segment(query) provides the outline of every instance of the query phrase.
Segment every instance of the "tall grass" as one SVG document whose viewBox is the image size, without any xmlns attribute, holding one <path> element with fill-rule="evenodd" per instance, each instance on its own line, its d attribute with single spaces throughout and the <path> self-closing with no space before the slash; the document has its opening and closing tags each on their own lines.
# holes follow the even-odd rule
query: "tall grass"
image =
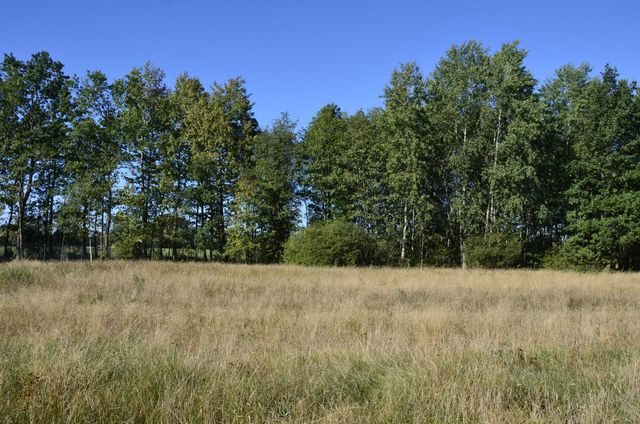
<svg viewBox="0 0 640 424">
<path fill-rule="evenodd" d="M 635 274 L 579 274 L 539 271 L 492 271 L 308 268 L 284 266 L 250 266 L 140 262 L 101 263 L 25 263 L 0 265 L 0 416 L 7 422 L 517 422 L 640 422 L 640 277 Z"/>
</svg>

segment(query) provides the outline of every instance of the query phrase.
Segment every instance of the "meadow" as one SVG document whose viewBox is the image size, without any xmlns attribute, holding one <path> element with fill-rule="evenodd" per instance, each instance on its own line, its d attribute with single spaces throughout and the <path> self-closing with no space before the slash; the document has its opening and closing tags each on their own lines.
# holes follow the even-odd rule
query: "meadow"
<svg viewBox="0 0 640 424">
<path fill-rule="evenodd" d="M 312 268 L 288 266 L 256 266 L 201 263 L 130 262 L 116 261 L 87 263 L 16 262 L 0 265 L 0 415 L 5 423 L 32 422 L 249 422 L 324 422 L 557 423 L 640 422 L 640 275 L 630 273 L 579 273 L 517 270 L 500 271 L 441 269 Z"/>
</svg>

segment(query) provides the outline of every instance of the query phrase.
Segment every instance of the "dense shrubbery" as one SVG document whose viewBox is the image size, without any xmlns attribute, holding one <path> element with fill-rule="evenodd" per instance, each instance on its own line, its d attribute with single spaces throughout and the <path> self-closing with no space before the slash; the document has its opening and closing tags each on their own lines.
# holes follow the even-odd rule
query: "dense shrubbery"
<svg viewBox="0 0 640 424">
<path fill-rule="evenodd" d="M 611 269 L 611 266 L 603 263 L 602 258 L 598 258 L 595 254 L 588 249 L 580 246 L 571 240 L 562 245 L 559 245 L 549 250 L 544 257 L 541 264 L 543 268 L 561 270 L 567 270 L 588 272 L 593 271 L 600 271 L 608 268 Z"/>
<path fill-rule="evenodd" d="M 522 246 L 521 242 L 515 239 L 511 239 L 501 233 L 497 233 L 482 237 L 476 237 L 469 239 L 466 248 L 467 263 L 470 267 L 493 268 L 508 268 L 517 266 L 522 252 Z"/>
<path fill-rule="evenodd" d="M 379 248 L 376 240 L 366 234 L 357 226 L 341 220 L 317 222 L 293 235 L 285 245 L 284 258 L 285 262 L 295 264 L 317 266 L 348 266 L 382 264 L 386 263 L 386 255 L 383 248 Z"/>
<path fill-rule="evenodd" d="M 113 247 L 114 253 L 116 258 L 123 259 L 135 259 L 135 260 L 144 258 L 145 253 L 144 248 L 143 242 L 141 239 L 131 238 L 122 238 L 115 243 Z"/>
</svg>

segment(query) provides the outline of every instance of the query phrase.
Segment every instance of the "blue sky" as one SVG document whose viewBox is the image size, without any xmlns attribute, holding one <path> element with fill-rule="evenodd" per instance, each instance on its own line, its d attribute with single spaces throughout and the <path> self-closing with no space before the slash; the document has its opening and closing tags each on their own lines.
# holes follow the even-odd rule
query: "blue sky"
<svg viewBox="0 0 640 424">
<path fill-rule="evenodd" d="M 380 96 L 394 66 L 413 59 L 428 74 L 449 46 L 474 38 L 494 50 L 504 42 L 518 39 L 529 54 L 526 63 L 538 81 L 552 76 L 555 69 L 564 64 L 589 62 L 598 73 L 607 62 L 617 66 L 623 78 L 636 79 L 640 77 L 639 32 L 640 1 L 470 1 L 314 1 L 294 0 L 183 1 L 173 0 L 139 1 L 102 0 L 62 1 L 5 0 L 0 8 L 0 53 L 12 52 L 22 59 L 36 51 L 46 50 L 66 65 L 67 72 L 80 74 L 89 69 L 101 69 L 113 80 L 149 60 L 165 70 L 169 85 L 183 70 L 199 77 L 205 86 L 239 75 L 245 79 L 255 105 L 256 116 L 263 126 L 285 111 L 304 125 L 325 103 L 334 102 L 349 112 L 382 104 Z"/>
</svg>

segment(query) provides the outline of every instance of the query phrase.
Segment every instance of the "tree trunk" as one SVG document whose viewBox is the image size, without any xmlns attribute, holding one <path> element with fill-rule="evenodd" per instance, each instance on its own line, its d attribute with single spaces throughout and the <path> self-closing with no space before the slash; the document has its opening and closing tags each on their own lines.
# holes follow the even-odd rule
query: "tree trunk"
<svg viewBox="0 0 640 424">
<path fill-rule="evenodd" d="M 172 246 L 172 260 L 175 261 L 177 260 L 177 245 L 178 223 L 178 207 L 176 206 L 174 210 L 173 225 Z"/>
<path fill-rule="evenodd" d="M 43 223 L 44 232 L 43 237 L 39 237 L 42 243 L 42 249 L 41 258 L 44 262 L 47 258 L 47 248 L 49 240 L 49 212 L 48 200 L 48 194 L 45 199 L 44 205 Z"/>
<path fill-rule="evenodd" d="M 496 215 L 495 204 L 495 172 L 497 168 L 499 139 L 501 135 L 501 123 L 502 111 L 500 108 L 498 116 L 498 124 L 494 138 L 493 167 L 492 165 L 493 174 L 491 178 L 489 194 L 489 200 L 486 211 L 485 218 L 485 235 L 490 233 L 492 230 Z"/>
<path fill-rule="evenodd" d="M 226 231 L 224 217 L 224 195 L 221 191 L 218 202 L 218 222 L 219 244 L 219 253 L 222 255 L 226 246 Z"/>
<path fill-rule="evenodd" d="M 205 209 L 203 204 L 200 204 L 198 207 L 199 214 L 196 217 L 197 220 L 196 225 L 196 235 L 198 232 L 198 217 L 200 224 L 200 228 L 203 228 L 205 224 Z M 207 259 L 207 247 L 208 242 L 204 242 L 202 246 L 203 254 L 203 260 L 206 261 Z M 198 259 L 198 253 L 196 248 L 196 259 Z M 194 247 L 197 248 L 197 244 L 194 244 Z"/>
<path fill-rule="evenodd" d="M 98 219 L 97 210 L 95 216 L 94 214 L 93 227 L 92 235 L 93 239 L 93 243 L 95 250 L 95 257 L 98 258 L 101 252 L 96 239 L 97 233 L 97 227 Z"/>
<path fill-rule="evenodd" d="M 425 239 L 424 235 L 425 233 L 424 226 L 422 223 L 420 226 L 420 267 L 423 267 L 426 254 L 425 253 Z"/>
<path fill-rule="evenodd" d="M 82 218 L 83 223 L 82 226 L 82 237 L 81 256 L 81 260 L 85 260 L 85 259 L 87 255 L 87 243 L 88 231 L 87 218 L 88 220 L 87 213 L 87 207 L 83 205 Z"/>
<path fill-rule="evenodd" d="M 403 220 L 403 225 L 401 245 L 401 254 L 400 259 L 402 265 L 405 262 L 406 248 L 407 231 L 408 225 L 408 213 L 406 201 L 404 205 Z"/>
<path fill-rule="evenodd" d="M 9 247 L 10 231 L 10 227 L 13 220 L 14 208 L 14 204 L 10 204 L 9 217 L 6 226 L 4 244 L 4 249 L 3 253 L 4 257 L 8 259 L 9 257 L 8 251 Z"/>
<path fill-rule="evenodd" d="M 93 257 L 92 240 L 92 234 L 90 234 L 88 235 L 89 253 L 89 257 L 91 264 L 93 261 Z"/>
<path fill-rule="evenodd" d="M 466 257 L 465 253 L 464 234 L 464 230 L 462 225 L 461 223 L 459 230 L 460 250 L 460 255 L 461 265 L 462 269 L 466 269 Z"/>
<path fill-rule="evenodd" d="M 45 237 L 45 243 L 44 254 L 45 260 L 50 258 L 52 254 L 53 248 L 52 226 L 54 217 L 54 190 L 56 182 L 55 167 L 53 171 L 49 174 L 47 192 L 47 207 L 48 205 L 47 213 Z"/>
<path fill-rule="evenodd" d="M 105 235 L 105 256 L 110 259 L 111 253 L 111 242 L 110 235 L 112 219 L 112 191 L 110 188 L 108 193 L 107 212 L 106 230 Z"/>
<path fill-rule="evenodd" d="M 459 213 L 459 236 L 460 256 L 460 260 L 462 269 L 466 269 L 465 239 L 466 234 L 465 233 L 464 223 L 465 221 L 464 210 L 466 207 L 466 182 L 462 181 L 462 207 Z M 466 124 L 463 130 L 463 148 L 467 141 L 467 129 Z"/>
<path fill-rule="evenodd" d="M 33 173 L 30 173 L 27 179 L 26 188 L 25 185 L 24 180 L 21 179 L 19 183 L 18 204 L 18 212 L 17 245 L 17 259 L 19 260 L 24 259 L 24 223 L 26 211 L 25 210 L 31 191 L 33 179 Z M 33 161 L 30 161 L 31 164 L 33 168 Z"/>
<path fill-rule="evenodd" d="M 142 209 L 142 214 L 141 218 L 142 222 L 142 238 L 143 244 L 142 248 L 145 256 L 145 259 L 149 259 L 149 256 L 147 234 L 148 212 L 147 195 L 146 191 L 147 185 L 146 186 L 145 162 L 144 149 L 140 153 L 140 170 L 141 192 L 143 196 Z"/>
<path fill-rule="evenodd" d="M 159 241 L 158 239 L 159 249 L 159 259 L 162 260 L 164 259 L 164 254 L 163 250 L 164 244 L 164 231 L 165 233 L 164 225 L 160 225 L 160 227 L 158 233 Z"/>
<path fill-rule="evenodd" d="M 65 235 L 66 235 L 63 231 L 62 237 L 60 253 L 60 260 L 63 261 L 64 259 L 64 251 Z"/>
<path fill-rule="evenodd" d="M 18 216 L 17 234 L 16 249 L 17 259 L 20 260 L 24 258 L 24 242 L 23 238 L 24 226 L 24 217 L 25 213 L 24 209 L 25 207 L 22 192 L 20 196 Z"/>
<path fill-rule="evenodd" d="M 416 225 L 416 212 L 415 207 L 412 207 L 412 212 L 411 214 L 412 218 L 410 227 L 411 241 L 409 248 L 410 248 L 411 256 L 413 258 L 415 258 L 415 247 Z"/>
<path fill-rule="evenodd" d="M 105 218 L 104 203 L 103 201 L 102 206 L 102 207 L 100 211 L 100 230 L 101 228 L 100 235 L 100 259 L 104 260 L 105 259 L 104 255 L 105 249 Z"/>
</svg>

